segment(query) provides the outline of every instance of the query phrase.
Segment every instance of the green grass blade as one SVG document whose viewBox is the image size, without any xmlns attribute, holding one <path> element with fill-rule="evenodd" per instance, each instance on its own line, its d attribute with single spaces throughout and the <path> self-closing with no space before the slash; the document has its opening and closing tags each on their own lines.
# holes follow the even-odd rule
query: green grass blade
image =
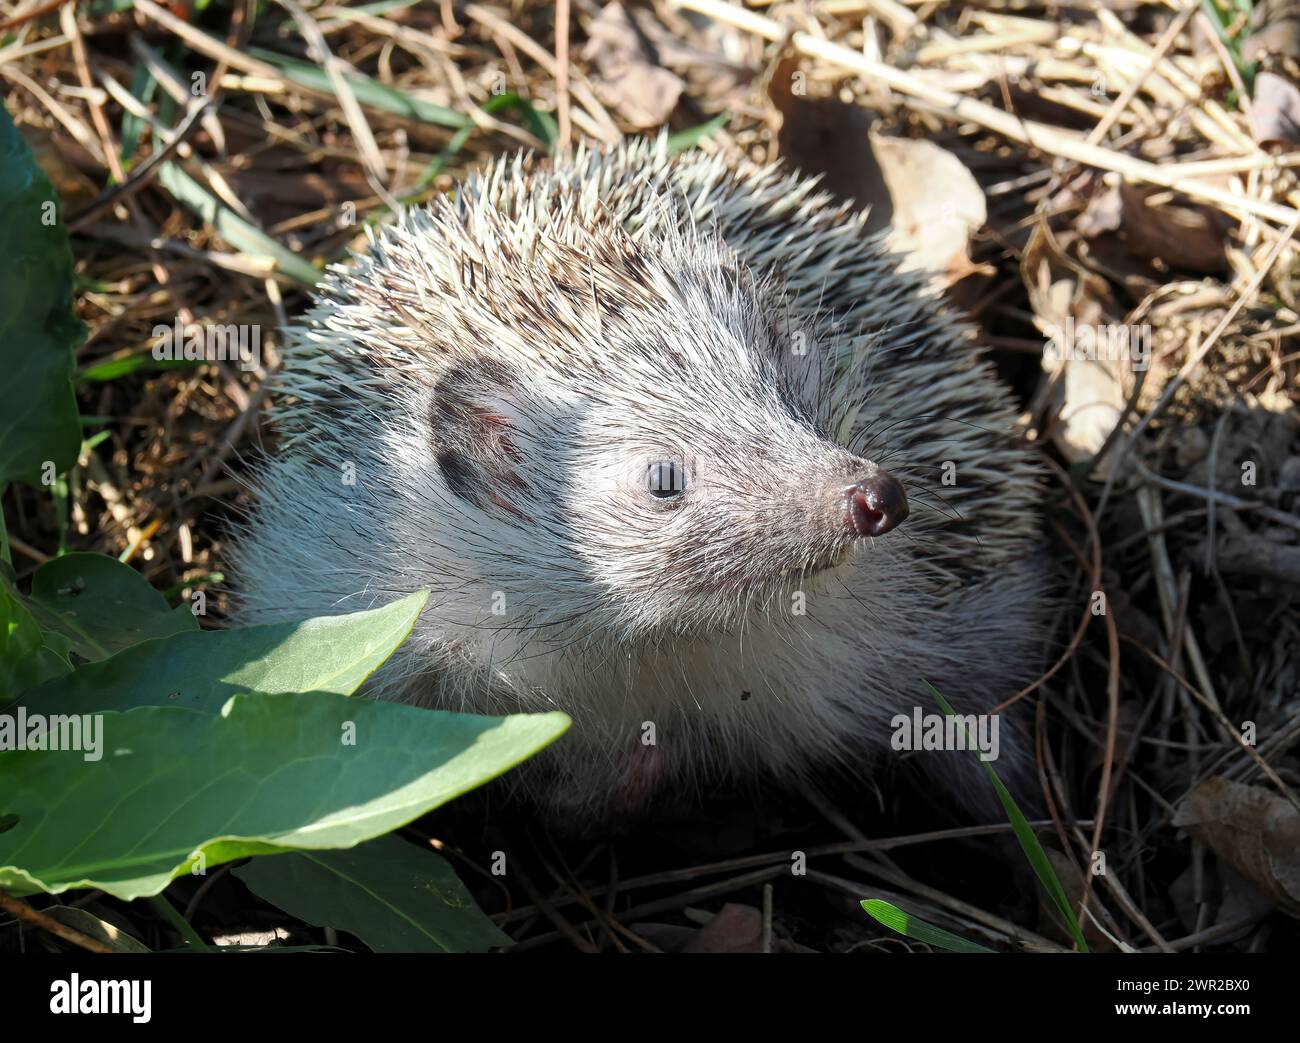
<svg viewBox="0 0 1300 1043">
<path fill-rule="evenodd" d="M 152 371 L 162 371 L 178 368 L 194 368 L 206 364 L 203 360 L 193 359 L 173 359 L 155 360 L 151 355 L 149 345 L 141 346 L 138 353 L 96 363 L 79 370 L 74 377 L 78 384 L 85 382 L 108 382 L 141 370 Z"/>
<path fill-rule="evenodd" d="M 558 125 L 551 113 L 537 108 L 523 96 L 513 91 L 491 96 L 483 105 L 482 110 L 492 116 L 509 109 L 517 109 L 522 116 L 527 129 L 545 145 L 548 152 L 552 151 L 558 135 Z"/>
<path fill-rule="evenodd" d="M 879 899 L 861 900 L 861 907 L 877 922 L 901 935 L 948 951 L 967 953 L 992 953 L 996 951 L 980 945 L 914 917 L 890 903 Z"/>
<path fill-rule="evenodd" d="M 708 138 L 716 131 L 727 125 L 731 118 L 731 113 L 723 113 L 705 122 L 694 127 L 682 130 L 668 136 L 667 143 L 667 150 L 671 156 L 694 147 L 701 141 Z"/>
<path fill-rule="evenodd" d="M 1061 884 L 1027 820 L 991 765 L 981 758 L 980 763 L 992 781 L 998 796 L 1010 820 L 1017 839 L 1038 878 L 1061 913 L 1066 925 L 1081 953 L 1089 951 L 1069 901 Z M 927 687 L 944 713 L 954 718 L 958 716 L 954 709 L 934 686 L 925 681 Z"/>
<path fill-rule="evenodd" d="M 309 286 L 317 284 L 322 274 L 311 263 L 242 218 L 193 179 L 177 163 L 163 163 L 158 171 L 157 180 L 173 197 L 212 226 L 227 243 L 245 253 L 273 258 L 281 272 Z"/>
<path fill-rule="evenodd" d="M 207 945 L 195 929 L 171 903 L 164 894 L 158 894 L 147 900 L 161 913 L 188 944 L 190 950 L 198 952 L 211 952 L 211 947 Z"/>
<path fill-rule="evenodd" d="M 414 6 L 420 0 L 379 0 L 381 1 L 357 6 L 352 10 L 373 15 L 381 15 L 389 12 Z"/>
<path fill-rule="evenodd" d="M 146 122 L 140 117 L 129 111 L 123 111 L 120 156 L 123 166 L 128 168 L 132 165 Z M 152 102 L 158 84 L 151 71 L 143 65 L 138 65 L 134 70 L 130 93 L 147 106 Z"/>
<path fill-rule="evenodd" d="M 469 117 L 452 109 L 411 96 L 408 92 L 378 82 L 358 74 L 348 73 L 345 78 L 359 102 L 369 107 L 419 121 L 456 129 L 473 124 Z M 273 65 L 292 81 L 308 88 L 333 95 L 334 87 L 327 73 L 317 65 L 257 47 L 249 47 L 246 52 L 251 56 Z"/>
<path fill-rule="evenodd" d="M 511 108 L 518 108 L 523 115 L 529 130 L 546 144 L 548 152 L 553 149 L 555 139 L 558 134 L 554 119 L 550 114 L 538 110 L 519 95 L 513 92 L 492 97 L 482 107 L 484 112 L 493 115 Z M 403 195 L 401 202 L 407 204 L 418 199 L 423 192 L 443 171 L 465 145 L 476 127 L 471 124 L 459 129 L 452 137 L 445 148 L 433 159 L 410 189 Z"/>
</svg>

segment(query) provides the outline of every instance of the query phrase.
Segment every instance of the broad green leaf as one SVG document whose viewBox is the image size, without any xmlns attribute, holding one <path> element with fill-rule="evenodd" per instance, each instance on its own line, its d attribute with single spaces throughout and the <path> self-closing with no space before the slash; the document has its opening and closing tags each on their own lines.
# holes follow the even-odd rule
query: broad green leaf
<svg viewBox="0 0 1300 1043">
<path fill-rule="evenodd" d="M 347 848 L 390 831 L 497 776 L 555 739 L 570 723 L 559 713 L 492 718 L 444 713 L 396 703 L 353 699 L 328 692 L 301 696 L 235 695 L 217 715 L 168 706 L 93 715 L 102 722 L 101 760 L 79 751 L 10 750 L 0 754 L 0 818 L 16 816 L 16 824 L 0 835 L 0 886 L 21 894 L 93 886 L 125 900 L 159 893 L 174 876 L 251 855 L 306 849 Z"/>
<path fill-rule="evenodd" d="M 57 635 L 53 635 L 54 647 L 18 598 L 12 593 L 4 576 L 0 575 L 0 703 L 50 679 L 71 671 L 66 647 L 60 652 Z M 0 566 L 0 574 L 6 571 L 6 566 Z"/>
<path fill-rule="evenodd" d="M 104 661 L 84 665 L 74 673 L 32 690 L 23 700 L 30 709 L 50 713 L 85 713 L 148 706 L 184 707 L 217 714 L 232 695 L 249 691 L 268 694 L 323 692 L 350 695 L 406 639 L 428 596 L 422 591 L 376 609 L 340 616 L 227 630 L 196 631 L 138 644 Z"/>
<path fill-rule="evenodd" d="M 88 661 L 102 660 L 144 640 L 198 630 L 198 623 L 186 605 L 173 609 L 163 596 L 131 567 L 103 554 L 77 552 L 55 558 L 41 565 L 34 574 L 28 606 L 45 629 L 59 632 L 71 640 L 74 653 Z"/>
<path fill-rule="evenodd" d="M 479 952 L 512 943 L 479 909 L 449 863 L 439 855 L 391 834 L 347 850 L 293 853 L 272 858 L 256 858 L 233 872 L 256 894 L 304 922 L 321 927 L 331 927 L 351 933 L 376 952 Z"/>
<path fill-rule="evenodd" d="M 995 951 L 912 916 L 891 903 L 879 899 L 861 900 L 861 906 L 871 917 L 884 926 L 906 937 L 950 951 L 968 953 L 991 953 Z"/>
<path fill-rule="evenodd" d="M 0 386 L 0 489 L 13 478 L 37 485 L 47 462 L 59 473 L 74 465 L 82 439 L 72 383 L 73 350 L 84 333 L 72 310 L 73 262 L 67 233 L 61 221 L 55 189 L 39 167 L 6 110 L 0 104 L 0 204 L 5 218 L 0 223 Z"/>
<path fill-rule="evenodd" d="M 1080 952 L 1087 953 L 1089 949 L 1077 922 L 1072 907 L 1058 878 L 1026 818 L 989 762 L 979 759 L 980 763 L 994 785 L 997 795 L 1011 823 L 1017 839 L 1033 869 L 1059 911 Z M 957 713 L 940 692 L 926 680 L 927 687 L 944 713 L 951 717 L 958 717 Z M 978 749 L 972 734 L 970 749 Z"/>
</svg>

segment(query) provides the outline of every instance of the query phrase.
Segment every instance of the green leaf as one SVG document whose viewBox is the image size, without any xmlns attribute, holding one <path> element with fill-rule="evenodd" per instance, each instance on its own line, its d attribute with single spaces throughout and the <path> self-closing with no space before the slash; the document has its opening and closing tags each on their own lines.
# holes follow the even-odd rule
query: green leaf
<svg viewBox="0 0 1300 1043">
<path fill-rule="evenodd" d="M 879 899 L 861 901 L 861 906 L 871 917 L 884 926 L 906 937 L 950 951 L 968 953 L 991 953 L 995 951 L 916 918 L 890 903 Z"/>
<path fill-rule="evenodd" d="M 139 353 L 94 364 L 79 371 L 76 376 L 77 382 L 107 382 L 138 371 L 157 372 L 180 368 L 194 368 L 206 364 L 204 360 L 192 359 L 171 359 L 155 360 L 149 352 L 148 348 L 142 348 Z"/>
<path fill-rule="evenodd" d="M 111 557 L 93 553 L 76 552 L 43 563 L 34 575 L 28 604 L 43 626 L 67 637 L 75 654 L 89 661 L 102 660 L 142 641 L 198 630 L 198 623 L 186 605 L 174 609 L 137 571 Z"/>
<path fill-rule="evenodd" d="M 0 705 L 32 688 L 71 671 L 71 653 L 90 661 L 102 659 L 141 640 L 197 629 L 197 624 L 186 608 L 171 609 L 164 598 L 136 571 L 109 556 L 76 552 L 46 562 L 34 574 L 31 597 L 21 596 L 11 568 L 0 564 L 0 626 L 6 629 L 0 644 Z M 82 444 L 91 448 L 107 434 L 102 432 Z"/>
<path fill-rule="evenodd" d="M 195 588 L 222 585 L 225 581 L 225 574 L 220 572 L 208 572 L 191 576 L 177 580 L 170 588 L 163 592 L 164 596 L 170 600 L 177 597 L 187 588 Z"/>
<path fill-rule="evenodd" d="M 570 723 L 559 713 L 494 718 L 452 714 L 388 702 L 357 700 L 327 692 L 302 696 L 238 695 L 217 716 L 180 708 L 151 707 L 94 716 L 102 722 L 101 760 L 87 760 L 94 752 L 11 749 L 0 754 L 0 818 L 15 816 L 16 824 L 0 835 L 0 886 L 20 894 L 92 886 L 125 900 L 159 893 L 174 876 L 198 866 L 208 868 L 240 857 L 296 849 L 346 848 L 391 831 L 495 777 L 555 739 Z"/>
<path fill-rule="evenodd" d="M 347 850 L 301 853 L 254 860 L 233 872 L 256 894 L 300 920 L 319 927 L 331 927 L 351 933 L 376 952 L 480 952 L 512 942 L 481 912 L 447 860 L 391 834 Z"/>
<path fill-rule="evenodd" d="M 378 2 L 356 6 L 355 10 L 374 15 L 379 15 L 413 6 L 420 0 L 380 0 Z"/>
<path fill-rule="evenodd" d="M 144 129 L 147 124 L 144 119 L 129 111 L 124 111 L 122 117 L 122 127 L 120 157 L 124 166 L 129 167 L 132 163 Z M 146 65 L 140 63 L 134 68 L 130 93 L 147 107 L 152 100 L 158 85 L 156 78 Z"/>
<path fill-rule="evenodd" d="M 1258 62 L 1245 62 L 1241 56 L 1242 47 L 1249 34 L 1249 20 L 1232 15 L 1231 8 L 1225 4 L 1222 9 L 1211 0 L 1201 0 L 1201 7 L 1208 21 L 1224 45 L 1239 72 L 1248 91 L 1253 91 L 1255 77 L 1258 71 Z M 1249 13 L 1250 5 L 1244 0 L 1238 0 L 1233 5 L 1239 13 Z M 1231 103 L 1240 107 L 1240 99 L 1235 97 L 1238 92 L 1232 91 Z M 1235 25 L 1236 33 L 1228 32 Z M 1248 31 L 1244 34 L 1240 31 L 1244 28 Z"/>
<path fill-rule="evenodd" d="M 0 224 L 0 254 L 5 272 L 0 279 L 0 438 L 0 489 L 13 478 L 38 485 L 44 464 L 51 462 L 58 473 L 73 466 L 82 440 L 72 383 L 73 351 L 84 333 L 72 310 L 72 256 L 54 188 L 35 160 L 4 107 L 0 104 L 0 202 L 5 218 Z"/>
<path fill-rule="evenodd" d="M 666 145 L 668 153 L 672 155 L 685 151 L 698 145 L 700 141 L 707 139 L 716 131 L 727 125 L 731 118 L 731 113 L 723 113 L 695 127 L 682 130 L 668 136 Z"/>
<path fill-rule="evenodd" d="M 158 167 L 157 181 L 177 200 L 213 227 L 226 242 L 244 252 L 273 258 L 278 270 L 308 286 L 315 285 L 324 274 L 307 260 L 247 221 L 192 178 L 178 164 L 167 162 Z"/>
<path fill-rule="evenodd" d="M 149 899 L 150 904 L 173 926 L 185 944 L 185 951 L 202 952 L 211 952 L 211 947 L 207 945 L 195 929 L 171 903 L 164 894 L 158 894 Z"/>
<path fill-rule="evenodd" d="M 529 130 L 544 143 L 548 152 L 552 151 L 558 134 L 558 126 L 550 113 L 538 109 L 517 93 L 512 92 L 493 96 L 482 105 L 483 111 L 494 115 L 507 109 L 516 108 L 522 113 Z M 432 160 L 410 188 L 401 196 L 401 202 L 405 204 L 416 202 L 427 187 L 461 151 L 477 127 L 472 122 L 468 122 L 452 135 L 444 149 Z"/>
<path fill-rule="evenodd" d="M 1089 949 L 1077 922 L 1072 907 L 1058 878 L 1027 820 L 989 762 L 980 759 L 980 763 L 990 778 L 1012 825 L 1014 833 L 1033 869 L 1059 911 L 1080 952 L 1087 953 Z M 939 691 L 926 680 L 924 682 L 946 716 L 957 717 L 956 712 Z M 970 748 L 975 751 L 978 747 L 972 734 Z"/>
<path fill-rule="evenodd" d="M 415 120 L 455 129 L 473 125 L 469 117 L 452 109 L 418 98 L 401 89 L 383 84 L 357 73 L 347 73 L 344 78 L 360 104 Z M 333 95 L 334 86 L 328 74 L 317 65 L 257 47 L 246 48 L 248 55 L 273 65 L 291 80 L 308 88 Z"/>
<path fill-rule="evenodd" d="M 115 952 L 128 953 L 146 953 L 151 951 L 136 939 L 114 925 L 83 909 L 70 906 L 55 905 L 40 910 L 43 914 L 111 947 Z"/>
<path fill-rule="evenodd" d="M 71 668 L 66 647 L 60 648 L 57 635 L 50 642 L 20 600 L 8 587 L 7 567 L 0 566 L 0 703 L 48 680 L 69 672 Z"/>
<path fill-rule="evenodd" d="M 24 699 L 30 707 L 48 713 L 90 713 L 102 710 L 122 711 L 144 706 L 184 707 L 211 714 L 219 712 L 230 696 L 243 692 L 274 694 L 325 692 L 348 696 L 406 639 L 428 596 L 423 591 L 376 609 L 346 615 L 220 631 L 194 631 L 136 645 L 106 660 L 83 666 L 74 673 L 35 689 Z"/>
<path fill-rule="evenodd" d="M 494 114 L 502 109 L 515 108 L 520 112 L 529 131 L 544 144 L 548 153 L 553 151 L 559 135 L 558 123 L 550 113 L 537 108 L 521 95 L 512 92 L 494 97 L 484 104 L 484 111 Z"/>
</svg>

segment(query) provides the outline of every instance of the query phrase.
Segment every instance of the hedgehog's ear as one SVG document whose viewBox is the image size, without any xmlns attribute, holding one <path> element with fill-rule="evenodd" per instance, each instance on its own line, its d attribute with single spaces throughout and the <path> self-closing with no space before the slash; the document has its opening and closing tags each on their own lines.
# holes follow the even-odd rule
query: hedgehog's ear
<svg viewBox="0 0 1300 1043">
<path fill-rule="evenodd" d="M 521 457 L 517 448 L 518 426 L 524 413 L 514 400 L 523 393 L 523 385 L 512 368 L 494 359 L 461 359 L 441 375 L 434 385 L 429 410 L 430 434 L 435 461 L 449 492 L 486 510 L 494 506 L 522 515 L 517 503 L 527 486 L 520 469 Z"/>
</svg>

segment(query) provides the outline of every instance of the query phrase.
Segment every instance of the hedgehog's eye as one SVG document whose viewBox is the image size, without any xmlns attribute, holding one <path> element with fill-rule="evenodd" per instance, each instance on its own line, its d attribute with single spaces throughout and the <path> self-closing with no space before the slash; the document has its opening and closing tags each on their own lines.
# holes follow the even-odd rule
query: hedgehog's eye
<svg viewBox="0 0 1300 1043">
<path fill-rule="evenodd" d="M 658 460 L 650 463 L 647 474 L 647 487 L 651 495 L 659 499 L 673 499 L 682 496 L 688 482 L 685 467 L 676 461 Z"/>
</svg>

